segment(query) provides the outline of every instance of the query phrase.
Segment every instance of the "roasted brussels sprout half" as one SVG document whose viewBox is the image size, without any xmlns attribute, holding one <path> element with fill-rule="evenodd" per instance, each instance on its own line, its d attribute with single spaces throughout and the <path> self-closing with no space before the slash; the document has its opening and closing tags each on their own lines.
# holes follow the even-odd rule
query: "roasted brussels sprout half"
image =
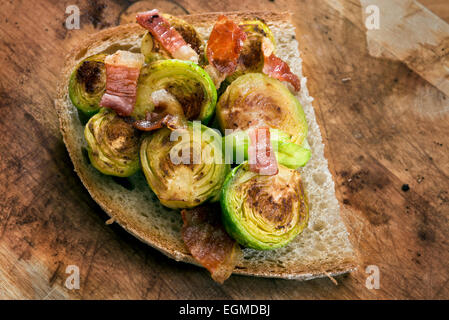
<svg viewBox="0 0 449 320">
<path fill-rule="evenodd" d="M 200 56 L 200 63 L 203 59 L 203 42 L 200 36 L 196 31 L 195 28 L 182 19 L 166 14 L 161 15 L 169 22 L 171 26 L 175 28 L 186 42 L 186 43 L 190 45 L 195 52 Z M 169 52 L 164 49 L 158 41 L 154 40 L 149 32 L 147 32 L 142 39 L 141 48 L 141 52 L 145 57 L 145 62 L 148 63 L 159 60 L 170 59 L 172 58 Z"/>
<path fill-rule="evenodd" d="M 72 73 L 69 82 L 69 96 L 73 104 L 86 115 L 90 116 L 96 113 L 100 108 L 99 103 L 106 87 L 106 70 L 104 60 L 107 54 L 98 54 L 87 58 L 80 63 L 78 65 Z"/>
<path fill-rule="evenodd" d="M 288 134 L 276 129 L 270 129 L 270 141 L 277 158 L 278 163 L 292 169 L 297 169 L 306 165 L 311 156 L 311 151 L 306 139 L 303 147 L 291 142 L 291 138 Z M 223 138 L 223 146 L 225 157 L 227 163 L 235 163 L 239 164 L 248 159 L 248 148 L 250 141 L 247 131 L 242 131 L 238 130 L 224 137 Z"/>
<path fill-rule="evenodd" d="M 194 123 L 189 123 L 186 128 L 173 131 L 166 128 L 161 129 L 143 139 L 140 151 L 141 163 L 144 174 L 150 187 L 157 196 L 163 205 L 173 209 L 180 208 L 191 208 L 199 205 L 208 200 L 217 200 L 224 180 L 229 169 L 229 165 L 225 165 L 221 148 L 221 135 L 214 130 L 202 125 L 198 122 Z"/>
<path fill-rule="evenodd" d="M 167 99 L 167 104 L 157 107 L 162 107 L 169 108 L 171 112 L 176 112 L 176 109 L 184 114 L 175 113 L 189 120 L 200 120 L 204 123 L 208 122 L 214 113 L 217 97 L 216 90 L 212 80 L 206 72 L 196 64 L 192 62 L 173 59 L 169 60 L 164 60 L 156 61 L 142 68 L 138 82 L 137 95 L 136 104 L 132 116 L 138 119 L 145 118 L 146 113 L 154 110 L 155 106 L 153 94 L 157 91 L 165 90 L 178 102 L 181 108 L 177 108 L 173 107 L 172 99 Z"/>
<path fill-rule="evenodd" d="M 262 42 L 264 37 L 269 38 L 275 48 L 275 42 L 273 34 L 267 25 L 260 20 L 251 20 L 242 22 L 238 25 L 246 32 L 247 37 L 243 45 L 239 60 L 241 61 L 235 73 L 227 79 L 230 83 L 238 77 L 246 73 L 257 72 L 262 72 L 264 62 L 264 58 L 262 50 Z"/>
<path fill-rule="evenodd" d="M 217 107 L 216 114 L 219 125 L 223 132 L 227 129 L 236 129 L 245 130 L 251 127 L 268 127 L 281 130 L 291 136 L 291 142 L 302 145 L 307 136 L 308 128 L 305 115 L 301 105 L 297 99 L 282 82 L 259 73 L 250 73 L 240 77 L 231 84 L 220 98 Z"/>
<path fill-rule="evenodd" d="M 308 224 L 308 203 L 299 172 L 280 165 L 278 174 L 271 176 L 260 175 L 250 171 L 248 163 L 244 162 L 229 173 L 223 186 L 220 201 L 222 209 L 222 219 L 227 232 L 238 242 L 247 247 L 259 250 L 269 250 L 284 246 L 298 235 Z"/>
<path fill-rule="evenodd" d="M 249 37 L 256 37 L 254 36 L 267 37 L 273 44 L 274 47 L 276 44 L 274 36 L 268 25 L 263 22 L 263 21 L 259 19 L 254 19 L 256 20 L 246 20 L 239 23 L 239 25 L 247 35 Z"/>
<path fill-rule="evenodd" d="M 103 109 L 91 118 L 85 127 L 84 133 L 88 146 L 88 152 L 89 158 L 93 166 L 104 174 L 120 177 L 127 177 L 133 174 L 140 168 L 139 159 L 139 152 L 140 134 L 133 126 L 117 115 L 113 110 Z"/>
<path fill-rule="evenodd" d="M 220 96 L 232 82 L 240 76 L 249 73 L 261 73 L 264 65 L 264 57 L 262 51 L 262 42 L 264 37 L 268 38 L 272 43 L 274 49 L 276 44 L 273 34 L 267 25 L 262 20 L 247 20 L 239 23 L 239 25 L 247 35 L 247 37 L 243 44 L 242 50 L 240 54 L 239 61 L 236 71 L 231 75 L 229 76 L 223 81 L 218 89 L 218 95 Z"/>
</svg>

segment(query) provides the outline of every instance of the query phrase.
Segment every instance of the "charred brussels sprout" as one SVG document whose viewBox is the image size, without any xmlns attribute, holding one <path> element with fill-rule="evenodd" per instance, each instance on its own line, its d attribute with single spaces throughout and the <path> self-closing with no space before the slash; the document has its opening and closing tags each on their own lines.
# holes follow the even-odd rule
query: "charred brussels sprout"
<svg viewBox="0 0 449 320">
<path fill-rule="evenodd" d="M 243 44 L 239 59 L 239 63 L 235 72 L 223 81 L 218 91 L 219 95 L 220 96 L 230 84 L 240 76 L 249 73 L 261 73 L 264 65 L 264 57 L 262 51 L 262 42 L 264 37 L 268 38 L 272 43 L 275 49 L 275 39 L 269 27 L 261 20 L 248 20 L 239 23 L 240 28 L 246 33 L 247 37 Z"/>
<path fill-rule="evenodd" d="M 204 60 L 203 59 L 203 42 L 201 38 L 193 26 L 192 26 L 185 21 L 179 18 L 166 14 L 161 15 L 169 22 L 171 26 L 175 28 L 182 37 L 192 48 L 200 57 L 200 61 Z M 145 62 L 150 63 L 157 60 L 171 59 L 172 58 L 169 52 L 164 49 L 158 41 L 153 39 L 153 38 L 149 32 L 147 32 L 142 39 L 141 48 L 141 52 L 145 57 Z"/>
<path fill-rule="evenodd" d="M 189 123 L 186 128 L 172 131 L 166 128 L 161 129 L 152 134 L 145 137 L 141 145 L 140 154 L 142 168 L 150 187 L 160 200 L 162 204 L 170 208 L 191 208 L 199 205 L 208 200 L 218 200 L 218 196 L 229 167 L 224 161 L 221 149 L 221 137 L 216 131 L 198 123 Z"/>
<path fill-rule="evenodd" d="M 254 37 L 258 36 L 263 37 L 267 37 L 273 44 L 274 47 L 276 44 L 274 36 L 267 24 L 266 24 L 261 20 L 257 19 L 255 20 L 248 20 L 240 22 L 239 25 L 247 35 L 249 37 Z"/>
<path fill-rule="evenodd" d="M 291 138 L 288 134 L 276 129 L 270 129 L 270 141 L 277 158 L 278 163 L 292 169 L 297 169 L 306 165 L 311 156 L 311 151 L 307 141 L 301 146 L 291 142 Z M 224 137 L 223 138 L 223 146 L 226 160 L 229 164 L 230 162 L 239 164 L 248 159 L 248 148 L 250 141 L 248 133 L 245 131 L 238 130 Z"/>
<path fill-rule="evenodd" d="M 299 172 L 279 165 L 279 174 L 272 176 L 259 175 L 249 170 L 249 164 L 245 162 L 234 169 L 226 178 L 221 195 L 222 219 L 227 232 L 238 242 L 247 247 L 259 250 L 269 250 L 284 246 L 298 235 L 308 224 L 308 203 Z"/>
<path fill-rule="evenodd" d="M 162 15 L 169 21 L 170 25 L 176 29 L 187 43 L 191 46 L 193 50 L 200 54 L 202 50 L 203 42 L 202 38 L 197 32 L 194 27 L 182 19 L 166 14 Z"/>
<path fill-rule="evenodd" d="M 220 98 L 217 107 L 217 119 L 222 132 L 226 129 L 236 129 L 245 130 L 251 127 L 268 127 L 281 130 L 291 136 L 291 141 L 299 145 L 303 144 L 307 136 L 308 128 L 304 112 L 301 105 L 295 96 L 280 81 L 259 73 L 250 73 L 240 77 L 231 84 Z"/>
<path fill-rule="evenodd" d="M 133 113 L 133 117 L 139 119 L 144 118 L 147 112 L 152 112 L 155 107 L 155 101 L 154 93 L 163 90 L 176 99 L 167 99 L 167 103 L 157 106 L 168 108 L 175 113 L 182 116 L 189 120 L 200 120 L 204 123 L 208 122 L 214 113 L 217 97 L 216 90 L 212 80 L 204 70 L 193 62 L 172 59 L 156 61 L 142 68 L 138 82 L 137 99 Z M 171 100 L 175 100 L 179 103 L 180 108 L 169 107 L 167 104 L 173 104 Z"/>
<path fill-rule="evenodd" d="M 86 115 L 90 116 L 96 113 L 100 108 L 99 103 L 106 87 L 106 70 L 104 62 L 106 55 L 104 54 L 97 54 L 99 55 L 94 55 L 82 61 L 75 69 L 72 73 L 69 83 L 69 96 L 73 104 Z"/>
<path fill-rule="evenodd" d="M 88 152 L 89 158 L 93 166 L 104 174 L 121 177 L 127 177 L 135 173 L 139 168 L 139 151 L 140 135 L 138 131 L 130 124 L 110 110 L 103 109 L 89 120 L 85 128 L 84 134 L 88 144 Z"/>
<path fill-rule="evenodd" d="M 264 57 L 262 51 L 262 43 L 264 36 L 270 39 L 275 48 L 275 42 L 273 34 L 267 25 L 260 20 L 250 20 L 241 22 L 239 25 L 246 33 L 247 37 L 243 45 L 242 51 L 239 58 L 240 62 L 236 72 L 226 80 L 231 82 L 243 74 L 253 72 L 262 72 Z"/>
</svg>

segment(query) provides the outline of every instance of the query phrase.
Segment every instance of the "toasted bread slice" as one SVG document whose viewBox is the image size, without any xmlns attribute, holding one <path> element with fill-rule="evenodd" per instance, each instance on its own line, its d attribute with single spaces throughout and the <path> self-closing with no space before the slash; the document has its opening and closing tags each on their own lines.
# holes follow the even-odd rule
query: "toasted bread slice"
<svg viewBox="0 0 449 320">
<path fill-rule="evenodd" d="M 225 13 L 235 21 L 258 18 L 263 19 L 273 31 L 277 43 L 276 54 L 289 64 L 293 72 L 300 76 L 302 88 L 298 96 L 306 114 L 309 127 L 308 141 L 312 149 L 312 159 L 301 171 L 310 202 L 310 225 L 292 242 L 284 248 L 270 251 L 258 251 L 250 249 L 243 249 L 244 254 L 234 271 L 236 274 L 293 279 L 308 279 L 345 273 L 356 269 L 356 259 L 344 224 L 339 214 L 339 204 L 335 195 L 334 184 L 324 153 L 324 147 L 309 94 L 306 85 L 306 79 L 302 74 L 302 67 L 295 32 L 288 13 L 248 12 L 250 13 Z M 139 52 L 140 42 L 145 30 L 136 24 L 128 24 L 105 30 L 92 35 L 68 55 L 58 90 L 57 106 L 61 131 L 76 172 L 94 200 L 110 215 L 112 219 L 136 237 L 175 260 L 197 264 L 182 241 L 181 234 L 182 219 L 179 212 L 163 207 L 149 188 L 142 173 L 138 173 L 129 179 L 131 183 L 124 186 L 111 177 L 102 174 L 90 165 L 83 151 L 86 147 L 83 130 L 77 111 L 69 99 L 68 90 L 69 77 L 74 67 L 82 60 L 91 55 L 102 52 L 111 53 L 118 49 Z M 207 39 L 219 13 L 210 13 L 185 16 L 181 17 L 192 24 L 203 37 Z"/>
</svg>

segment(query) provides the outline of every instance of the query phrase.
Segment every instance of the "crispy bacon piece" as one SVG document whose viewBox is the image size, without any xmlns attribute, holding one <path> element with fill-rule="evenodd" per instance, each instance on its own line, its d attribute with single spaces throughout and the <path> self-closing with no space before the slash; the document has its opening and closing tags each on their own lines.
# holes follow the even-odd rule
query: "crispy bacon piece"
<svg viewBox="0 0 449 320">
<path fill-rule="evenodd" d="M 142 55 L 120 50 L 115 53 L 106 57 L 105 59 L 106 73 L 106 91 L 100 102 L 100 106 L 110 108 L 117 112 L 118 115 L 123 116 L 128 116 L 132 113 L 136 99 L 137 86 L 137 82 L 144 59 Z"/>
<path fill-rule="evenodd" d="M 253 128 L 248 130 L 250 141 L 248 148 L 248 152 L 249 160 L 250 171 L 258 173 L 262 175 L 276 175 L 278 172 L 278 167 L 277 162 L 270 139 L 270 133 L 269 128 Z"/>
<path fill-rule="evenodd" d="M 192 255 L 200 264 L 210 271 L 212 278 L 219 283 L 223 283 L 232 273 L 237 263 L 241 259 L 242 253 L 240 247 L 225 231 L 220 219 L 220 210 L 219 206 L 209 205 L 181 211 L 182 217 L 184 224 L 182 228 L 182 235 L 184 242 Z"/>
<path fill-rule="evenodd" d="M 136 129 L 144 131 L 151 131 L 159 129 L 165 126 L 173 130 L 180 128 L 184 126 L 181 120 L 178 116 L 165 113 L 147 113 L 145 120 L 137 120 L 133 122 L 133 125 Z"/>
<path fill-rule="evenodd" d="M 210 35 L 207 46 L 207 56 L 209 63 L 215 67 L 219 72 L 228 75 L 232 74 L 236 69 L 241 50 L 242 50 L 244 40 L 246 39 L 246 33 L 235 23 L 230 19 L 222 15 L 221 15 L 216 22 Z"/>
<path fill-rule="evenodd" d="M 271 42 L 268 38 L 264 38 L 262 42 L 262 51 L 264 55 L 264 64 L 262 72 L 271 77 L 277 79 L 281 81 L 286 81 L 290 83 L 294 87 L 295 91 L 300 91 L 300 81 L 297 75 L 291 72 L 290 68 L 286 62 L 279 58 L 274 55 L 273 50 L 273 46 Z"/>
<path fill-rule="evenodd" d="M 198 54 L 187 44 L 183 38 L 175 28 L 171 26 L 169 22 L 161 15 L 157 9 L 154 9 L 150 11 L 138 13 L 136 19 L 139 24 L 150 32 L 153 37 L 157 39 L 166 50 L 176 59 L 194 61 L 192 62 L 198 63 Z"/>
</svg>

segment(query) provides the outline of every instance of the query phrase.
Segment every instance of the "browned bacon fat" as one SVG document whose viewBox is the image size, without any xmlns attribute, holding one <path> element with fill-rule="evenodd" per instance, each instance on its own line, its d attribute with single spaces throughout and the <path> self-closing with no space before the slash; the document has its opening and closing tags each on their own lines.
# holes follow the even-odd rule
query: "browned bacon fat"
<svg viewBox="0 0 449 320">
<path fill-rule="evenodd" d="M 182 228 L 182 235 L 184 242 L 192 255 L 200 264 L 210 271 L 213 279 L 222 284 L 232 273 L 242 254 L 239 245 L 225 231 L 220 219 L 220 210 L 219 206 L 209 205 L 197 207 L 193 209 L 181 211 L 182 217 L 184 224 Z"/>
<path fill-rule="evenodd" d="M 164 89 L 154 91 L 151 95 L 151 99 L 153 102 L 155 107 L 154 112 L 147 112 L 144 120 L 138 120 L 133 122 L 134 127 L 143 131 L 151 131 L 156 130 L 165 126 L 170 129 L 173 130 L 186 127 L 186 121 L 182 107 L 173 95 L 172 95 Z"/>
<path fill-rule="evenodd" d="M 276 175 L 278 172 L 278 167 L 277 162 L 270 139 L 270 132 L 269 128 L 253 128 L 248 130 L 248 134 L 250 139 L 248 150 L 249 161 L 250 171 L 258 173 L 262 175 Z"/>
<path fill-rule="evenodd" d="M 244 40 L 246 39 L 246 33 L 235 23 L 230 19 L 222 15 L 221 15 L 215 24 L 209 38 L 207 46 L 207 56 L 209 63 L 217 69 L 221 73 L 228 75 L 232 74 L 236 69 L 241 50 L 242 50 Z"/>
<path fill-rule="evenodd" d="M 262 72 L 271 77 L 277 79 L 281 81 L 286 81 L 290 83 L 296 91 L 300 91 L 300 81 L 298 77 L 293 73 L 292 73 L 288 64 L 281 59 L 275 56 L 273 52 L 273 46 L 271 42 L 268 38 L 264 38 L 262 42 L 262 49 L 264 56 L 264 64 Z"/>
<path fill-rule="evenodd" d="M 106 91 L 100 102 L 100 106 L 113 109 L 119 116 L 128 116 L 132 113 L 136 99 L 137 85 L 137 81 L 145 58 L 140 54 L 120 50 L 115 53 L 106 57 L 105 59 L 106 71 Z"/>
<path fill-rule="evenodd" d="M 176 59 L 187 60 L 198 63 L 198 55 L 185 41 L 175 28 L 171 26 L 169 22 L 161 15 L 157 9 L 155 9 L 150 11 L 138 13 L 136 17 L 137 22 L 143 27 L 148 30 L 155 39 L 160 42 L 163 47 Z"/>
<path fill-rule="evenodd" d="M 136 129 L 144 131 L 153 131 L 161 128 L 165 126 L 170 129 L 174 130 L 179 128 L 184 127 L 183 121 L 178 116 L 165 113 L 147 113 L 145 120 L 138 120 L 133 123 L 133 125 Z"/>
</svg>

